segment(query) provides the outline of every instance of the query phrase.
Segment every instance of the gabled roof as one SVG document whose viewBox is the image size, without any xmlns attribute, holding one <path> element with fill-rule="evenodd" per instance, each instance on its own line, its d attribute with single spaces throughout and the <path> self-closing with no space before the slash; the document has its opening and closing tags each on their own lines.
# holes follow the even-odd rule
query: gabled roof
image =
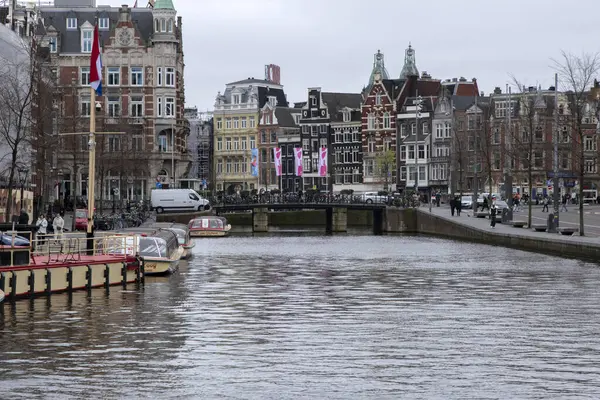
<svg viewBox="0 0 600 400">
<path fill-rule="evenodd" d="M 291 128 L 298 127 L 296 124 L 293 116 L 291 110 L 295 110 L 287 107 L 276 107 L 275 111 L 275 115 L 278 121 L 279 127 L 286 127 Z"/>
<path fill-rule="evenodd" d="M 258 86 L 258 95 L 259 107 L 262 108 L 268 101 L 269 97 L 274 96 L 277 100 L 276 107 L 288 107 L 288 103 L 283 89 L 270 88 Z"/>
<path fill-rule="evenodd" d="M 321 94 L 323 100 L 327 106 L 330 116 L 331 122 L 343 122 L 342 115 L 343 110 L 347 108 L 354 110 L 361 110 L 362 95 L 358 93 L 342 93 L 322 92 Z"/>
<path fill-rule="evenodd" d="M 106 14 L 110 21 L 110 30 L 99 30 L 100 40 L 101 44 L 106 42 L 114 28 L 119 21 L 119 8 L 113 7 L 109 9 L 95 10 L 88 8 L 79 9 L 75 7 L 69 10 L 62 8 L 54 8 L 46 7 L 41 9 L 41 13 L 46 29 L 51 25 L 57 30 L 60 43 L 59 51 L 62 53 L 81 53 L 81 32 L 79 28 L 87 21 L 93 26 L 97 16 L 101 14 Z M 152 10 L 147 8 L 131 8 L 131 19 L 138 33 L 144 42 L 148 43 L 153 34 L 153 19 Z M 77 18 L 77 23 L 78 29 L 72 30 L 67 30 L 66 22 L 67 18 Z"/>
<path fill-rule="evenodd" d="M 242 80 L 229 83 L 226 85 L 244 85 L 251 84 L 270 85 L 278 85 L 270 81 L 262 79 L 257 79 L 253 77 L 249 77 L 251 78 L 244 79 Z"/>
</svg>

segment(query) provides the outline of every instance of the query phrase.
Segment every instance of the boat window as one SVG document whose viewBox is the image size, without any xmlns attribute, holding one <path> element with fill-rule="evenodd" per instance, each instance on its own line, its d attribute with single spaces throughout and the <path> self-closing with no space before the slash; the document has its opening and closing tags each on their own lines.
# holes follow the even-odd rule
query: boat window
<svg viewBox="0 0 600 400">
<path fill-rule="evenodd" d="M 140 256 L 145 257 L 143 256 L 150 257 L 161 257 L 160 253 L 154 238 L 148 238 L 140 237 Z"/>
<path fill-rule="evenodd" d="M 170 255 L 170 253 L 168 248 L 167 243 L 164 239 L 156 239 L 156 243 L 158 247 L 159 251 L 159 256 L 162 257 L 169 257 Z"/>
<path fill-rule="evenodd" d="M 198 201 L 199 199 L 195 194 L 191 193 L 189 194 L 189 198 L 193 200 Z"/>
<path fill-rule="evenodd" d="M 179 245 L 180 244 L 185 244 L 186 242 L 186 234 L 185 230 L 181 229 L 173 228 L 169 228 L 169 230 L 175 233 L 177 237 Z"/>
<path fill-rule="evenodd" d="M 223 224 L 221 220 L 214 219 L 210 221 L 210 228 L 216 229 L 223 228 Z"/>
</svg>

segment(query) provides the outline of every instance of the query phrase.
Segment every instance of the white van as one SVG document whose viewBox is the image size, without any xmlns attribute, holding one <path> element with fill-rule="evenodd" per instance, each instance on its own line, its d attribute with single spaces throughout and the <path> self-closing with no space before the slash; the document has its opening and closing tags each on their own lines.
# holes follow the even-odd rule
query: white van
<svg viewBox="0 0 600 400">
<path fill-rule="evenodd" d="M 210 210 L 210 204 L 208 200 L 201 197 L 197 192 L 192 189 L 153 189 L 151 193 L 151 203 L 152 209 L 158 213 L 162 213 L 166 211 L 195 211 Z"/>
</svg>

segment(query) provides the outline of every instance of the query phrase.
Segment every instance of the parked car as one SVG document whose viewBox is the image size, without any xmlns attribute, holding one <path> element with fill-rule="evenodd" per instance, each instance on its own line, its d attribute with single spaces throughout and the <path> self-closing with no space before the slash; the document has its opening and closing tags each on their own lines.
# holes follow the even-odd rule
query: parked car
<svg viewBox="0 0 600 400">
<path fill-rule="evenodd" d="M 472 196 L 462 196 L 461 201 L 461 208 L 464 209 L 469 209 L 473 208 L 473 203 Z"/>
<path fill-rule="evenodd" d="M 503 200 L 495 200 L 495 204 L 498 209 L 497 214 L 498 215 L 502 215 L 503 210 L 509 208 L 508 204 Z"/>
<path fill-rule="evenodd" d="M 384 204 L 388 202 L 389 197 L 387 196 L 379 195 L 378 192 L 366 192 L 362 194 L 361 198 L 362 202 L 369 204 L 376 203 L 382 203 Z"/>
<path fill-rule="evenodd" d="M 87 229 L 87 209 L 77 209 L 75 213 L 75 230 L 78 231 L 86 231 Z"/>
</svg>

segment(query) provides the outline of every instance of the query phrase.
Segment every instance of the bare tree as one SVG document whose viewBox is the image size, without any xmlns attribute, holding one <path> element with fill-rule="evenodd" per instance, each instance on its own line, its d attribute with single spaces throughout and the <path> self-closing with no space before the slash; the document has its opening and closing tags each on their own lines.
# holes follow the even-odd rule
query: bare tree
<svg viewBox="0 0 600 400">
<path fill-rule="evenodd" d="M 481 171 L 485 173 L 488 184 L 489 193 L 492 194 L 492 187 L 493 179 L 492 175 L 494 159 L 495 145 L 489 120 L 490 103 L 479 99 L 478 106 L 482 111 L 482 117 L 481 122 L 477 121 L 477 127 L 476 136 L 478 136 L 479 147 L 478 149 L 480 154 L 479 158 L 482 165 Z"/>
<path fill-rule="evenodd" d="M 579 56 L 561 50 L 561 59 L 557 60 L 553 59 L 553 66 L 559 76 L 560 82 L 567 92 L 568 109 L 566 113 L 566 120 L 574 143 L 578 144 L 574 154 L 573 164 L 578 174 L 579 186 L 578 194 L 579 204 L 579 236 L 584 236 L 583 186 L 586 173 L 584 140 L 586 136 L 584 125 L 584 118 L 588 112 L 588 108 L 592 100 L 589 92 L 596 76 L 600 70 L 600 53 L 583 53 Z M 597 104 L 597 100 L 593 103 Z"/>
<path fill-rule="evenodd" d="M 7 184 L 8 193 L 6 208 L 6 219 L 10 218 L 13 211 L 13 187 L 15 183 L 15 172 L 22 167 L 29 167 L 31 163 L 30 147 L 31 143 L 32 118 L 31 113 L 36 94 L 36 84 L 34 72 L 39 65 L 37 52 L 33 44 L 24 42 L 16 36 L 9 36 L 0 40 L 0 81 L 0 134 L 0 146 L 2 153 L 3 168 L 8 175 Z"/>
<path fill-rule="evenodd" d="M 452 123 L 451 164 L 453 165 L 458 176 L 457 184 L 458 184 L 457 188 L 462 198 L 463 193 L 466 169 L 469 165 L 468 152 L 468 137 L 466 132 L 463 128 L 461 121 L 457 121 L 455 117 Z M 455 196 L 453 192 L 451 196 Z"/>
</svg>

